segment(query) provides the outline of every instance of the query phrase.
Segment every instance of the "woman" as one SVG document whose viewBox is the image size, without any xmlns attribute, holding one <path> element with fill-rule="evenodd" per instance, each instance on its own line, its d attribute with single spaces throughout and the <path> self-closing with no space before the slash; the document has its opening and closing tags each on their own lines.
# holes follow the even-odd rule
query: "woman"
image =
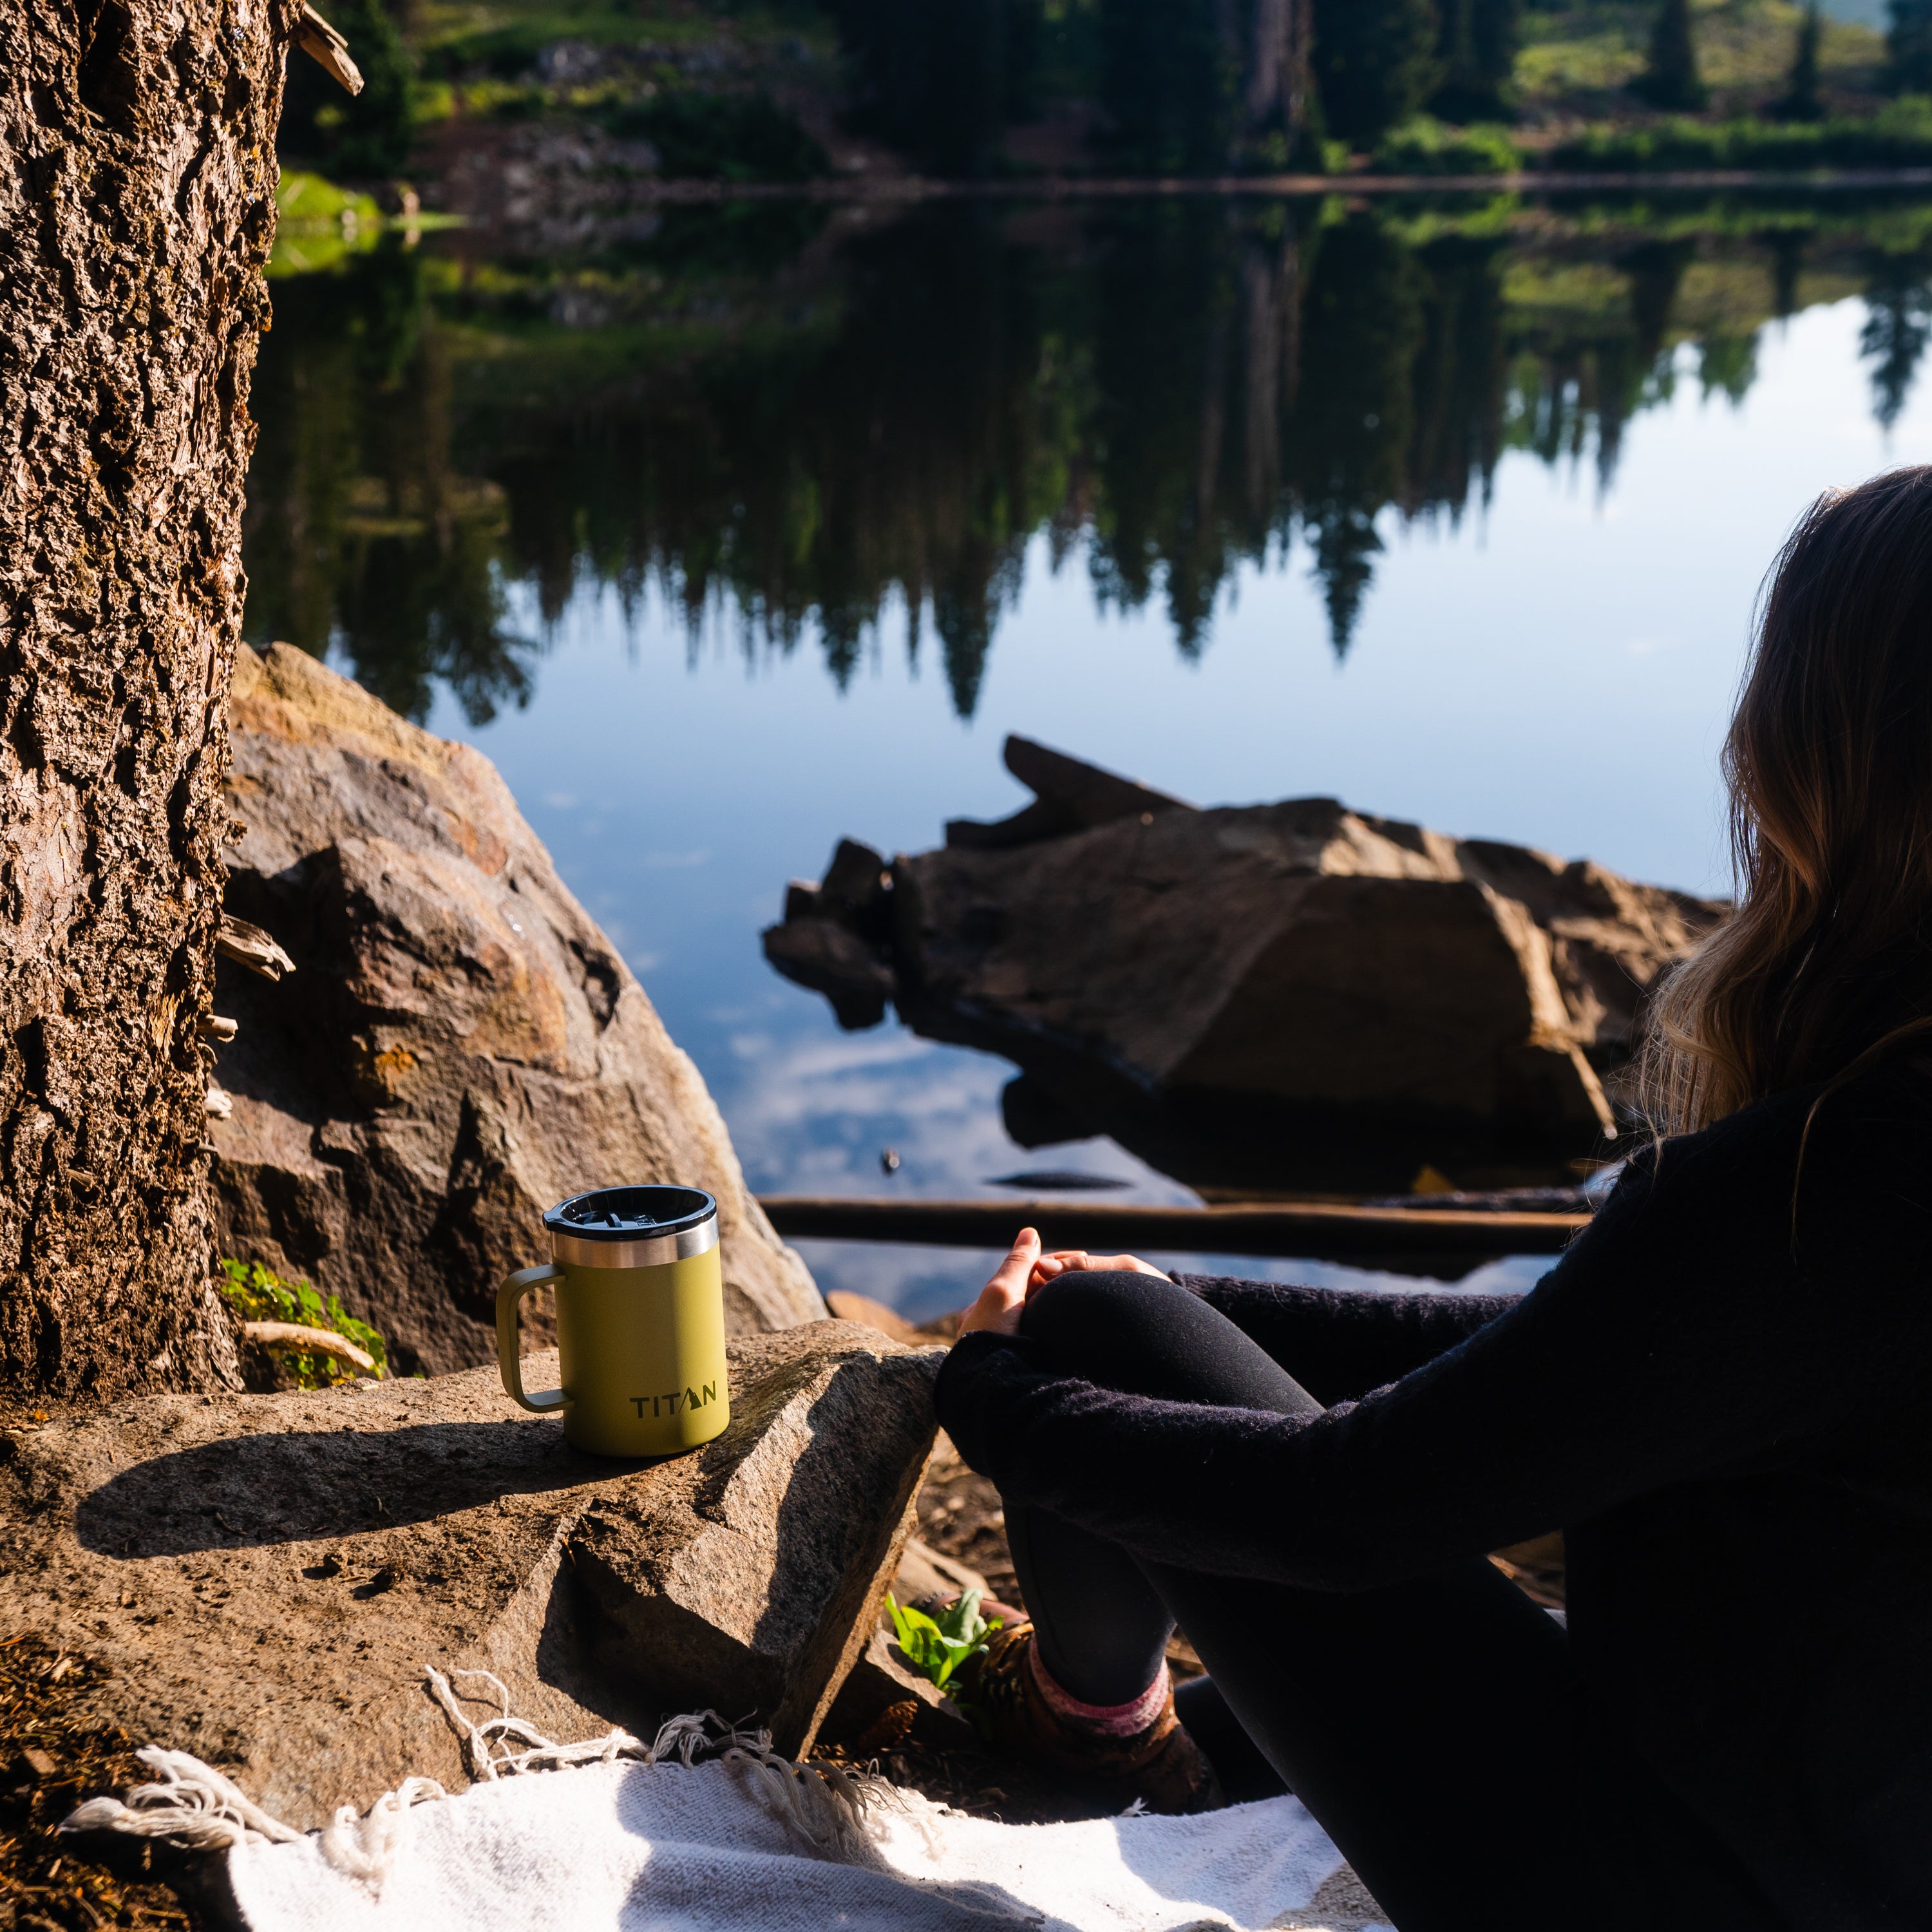
<svg viewBox="0 0 1932 1932">
<path fill-rule="evenodd" d="M 1932 1925 L 1932 469 L 1912 468 L 1819 500 L 1780 556 L 1726 753 L 1741 905 L 1658 994 L 1642 1088 L 1660 1138 L 1636 1155 L 1588 1229 L 1528 1296 L 1379 1295 L 1165 1276 L 1130 1257 L 1043 1256 L 1028 1230 L 970 1310 L 938 1384 L 940 1416 L 966 1460 L 999 1485 L 1031 1625 L 1001 1634 L 978 1674 L 990 1723 L 1048 1758 L 1114 1771 L 1174 1809 L 1212 1800 L 1210 1776 L 1174 1724 L 1162 1657 L 1178 1618 L 1242 1728 L 1336 1841 L 1401 1931 L 1587 1926 L 1825 1932 Z M 1568 1536 L 1568 1630 L 1518 1594 L 1484 1552 L 1561 1527 Z"/>
</svg>

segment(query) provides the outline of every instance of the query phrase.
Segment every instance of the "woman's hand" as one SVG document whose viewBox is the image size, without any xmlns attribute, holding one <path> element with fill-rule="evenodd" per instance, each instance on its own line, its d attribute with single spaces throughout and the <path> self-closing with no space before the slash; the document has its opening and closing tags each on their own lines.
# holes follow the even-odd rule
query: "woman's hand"
<svg viewBox="0 0 1932 1932">
<path fill-rule="evenodd" d="M 1037 1231 L 1027 1227 L 1018 1234 L 1008 1253 L 961 1321 L 959 1334 L 984 1329 L 1010 1335 L 1017 1334 L 1026 1301 L 1046 1283 L 1066 1272 L 1139 1272 L 1168 1280 L 1160 1270 L 1131 1255 L 1094 1256 L 1083 1250 L 1061 1250 L 1043 1256 Z"/>
<path fill-rule="evenodd" d="M 1005 1258 L 961 1320 L 959 1334 L 984 1330 L 1010 1335 L 1017 1334 L 1036 1264 L 1040 1259 L 1040 1238 L 1036 1231 L 1030 1227 L 1020 1231 Z"/>
<path fill-rule="evenodd" d="M 1067 1272 L 1138 1272 L 1168 1280 L 1162 1271 L 1132 1255 L 1094 1256 L 1084 1250 L 1061 1250 L 1041 1256 L 1033 1266 L 1028 1283 L 1028 1297 L 1060 1274 Z"/>
</svg>

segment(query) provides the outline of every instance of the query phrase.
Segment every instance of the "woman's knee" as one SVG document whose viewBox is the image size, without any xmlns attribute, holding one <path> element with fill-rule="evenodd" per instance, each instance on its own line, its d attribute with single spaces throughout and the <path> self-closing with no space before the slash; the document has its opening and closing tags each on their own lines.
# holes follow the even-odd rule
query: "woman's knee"
<svg viewBox="0 0 1932 1932">
<path fill-rule="evenodd" d="M 1192 1292 L 1160 1275 L 1123 1271 L 1068 1273 L 1043 1286 L 1029 1300 L 1022 1317 L 1021 1334 L 1038 1344 L 1052 1371 L 1119 1390 L 1162 1399 L 1262 1409 L 1284 1415 L 1318 1412 L 1320 1406 L 1236 1324 Z"/>
<path fill-rule="evenodd" d="M 1172 1297 L 1192 1302 L 1196 1298 L 1164 1276 L 1130 1270 L 1069 1272 L 1044 1285 L 1030 1296 L 1022 1316 L 1021 1334 L 1056 1351 L 1078 1352 L 1096 1340 L 1139 1330 L 1158 1318 Z"/>
</svg>

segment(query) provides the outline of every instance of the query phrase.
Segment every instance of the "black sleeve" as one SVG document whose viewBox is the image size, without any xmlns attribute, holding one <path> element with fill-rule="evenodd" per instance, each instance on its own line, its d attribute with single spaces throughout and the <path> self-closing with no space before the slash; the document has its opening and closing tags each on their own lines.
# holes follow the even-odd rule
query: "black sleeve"
<svg viewBox="0 0 1932 1932">
<path fill-rule="evenodd" d="M 1834 1429 L 1880 1402 L 1908 1400 L 1932 1370 L 1924 1280 L 1932 1241 L 1923 1177 L 1901 1179 L 1910 1201 L 1852 1175 L 1846 1212 L 1827 1213 L 1827 1176 L 1806 1179 L 1807 1246 L 1833 1258 L 1826 1273 L 1790 1264 L 1791 1136 L 1768 1166 L 1749 1144 L 1673 1142 L 1660 1173 L 1635 1165 L 1594 1221 L 1534 1292 L 1447 1353 L 1370 1396 L 1306 1418 L 1150 1400 L 1046 1373 L 1025 1342 L 976 1333 L 954 1348 L 937 1390 L 941 1419 L 963 1456 L 1013 1502 L 1042 1505 L 1152 1561 L 1318 1588 L 1354 1590 L 1400 1580 L 1594 1516 L 1633 1496 L 1776 1452 L 1780 1442 Z M 1911 1143 L 1889 1165 L 1910 1176 Z"/>
<path fill-rule="evenodd" d="M 1477 1294 L 1449 1292 L 1380 1292 L 1180 1274 L 1174 1278 L 1230 1319 L 1324 1406 L 1354 1398 L 1406 1375 L 1460 1343 L 1517 1304 L 1520 1294 Z"/>
</svg>

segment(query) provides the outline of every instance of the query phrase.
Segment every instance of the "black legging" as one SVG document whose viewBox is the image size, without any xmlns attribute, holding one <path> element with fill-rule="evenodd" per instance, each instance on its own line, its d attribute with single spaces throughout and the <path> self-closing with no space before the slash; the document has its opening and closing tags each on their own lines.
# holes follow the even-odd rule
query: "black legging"
<svg viewBox="0 0 1932 1932">
<path fill-rule="evenodd" d="M 1075 1696 L 1096 1705 L 1126 1702 L 1154 1680 L 1177 1619 L 1208 1668 L 1210 1682 L 1182 1691 L 1182 1717 L 1239 1798 L 1276 1790 L 1269 1765 L 1327 1830 L 1401 1932 L 1563 1932 L 1597 1924 L 1710 1932 L 1789 1932 L 1731 1858 L 1636 1754 L 1575 1676 L 1564 1630 L 1485 1560 L 1374 1592 L 1342 1594 L 1190 1572 L 1149 1562 L 1044 1511 L 1009 1504 L 1005 1516 L 1016 1569 L 1047 1670 Z M 1022 1328 L 1059 1371 L 1127 1393 L 1295 1414 L 1322 1406 L 1238 1328 L 1192 1294 L 1156 1276 L 1096 1274 L 1063 1276 L 1029 1302 Z"/>
</svg>

